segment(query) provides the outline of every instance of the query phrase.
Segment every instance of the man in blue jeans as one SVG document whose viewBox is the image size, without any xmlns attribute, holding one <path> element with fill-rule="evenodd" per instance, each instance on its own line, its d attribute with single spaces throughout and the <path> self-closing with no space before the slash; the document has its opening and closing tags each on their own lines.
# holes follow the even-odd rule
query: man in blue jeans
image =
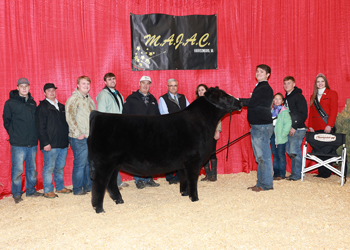
<svg viewBox="0 0 350 250">
<path fill-rule="evenodd" d="M 3 118 L 4 126 L 10 138 L 11 150 L 11 160 L 12 164 L 11 175 L 11 190 L 15 203 L 23 202 L 22 195 L 22 181 L 21 176 L 23 172 L 23 164 L 25 161 L 26 183 L 26 197 L 36 197 L 44 195 L 36 191 L 35 186 L 37 182 L 37 176 L 35 159 L 37 151 L 38 138 L 35 126 L 35 121 L 36 103 L 30 93 L 30 85 L 27 78 L 20 78 L 17 82 L 17 89 L 10 92 L 10 99 L 5 102 L 3 113 Z"/>
<path fill-rule="evenodd" d="M 89 76 L 80 76 L 77 80 L 77 87 L 70 98 L 66 102 L 65 108 L 66 118 L 69 128 L 69 141 L 74 155 L 72 179 L 73 187 L 73 195 L 85 195 L 86 193 L 91 191 L 92 185 L 92 181 L 90 177 L 88 155 L 87 138 L 89 135 L 89 118 L 91 111 L 96 109 L 95 104 L 89 94 L 91 83 Z"/>
<path fill-rule="evenodd" d="M 68 145 L 68 125 L 65 116 L 65 106 L 57 101 L 56 96 L 56 89 L 57 89 L 53 83 L 46 83 L 43 88 L 46 99 L 40 102 L 37 109 L 36 116 L 36 127 L 40 143 L 40 149 L 42 150 L 44 162 L 43 171 L 43 175 L 44 197 L 49 198 L 55 198 L 59 196 L 54 193 L 52 178 L 54 172 L 54 179 L 56 187 L 56 192 L 65 194 L 73 192 L 64 186 L 63 173 L 66 161 Z"/>
<path fill-rule="evenodd" d="M 267 81 L 271 73 L 271 68 L 267 65 L 261 64 L 256 67 L 256 78 L 258 82 L 252 93 L 251 98 L 240 98 L 244 106 L 248 107 L 248 120 L 251 126 L 251 141 L 255 158 L 258 164 L 257 175 L 257 182 L 255 186 L 247 188 L 257 192 L 273 189 L 273 171 L 271 154 L 270 141 L 273 131 L 273 124 L 271 111 L 271 107 L 273 100 L 273 91 Z"/>
<path fill-rule="evenodd" d="M 295 86 L 295 81 L 294 77 L 290 76 L 286 76 L 284 79 L 284 88 L 286 92 L 285 101 L 285 105 L 289 108 L 292 121 L 292 126 L 288 137 L 288 141 L 286 145 L 286 150 L 288 155 L 291 159 L 292 165 L 291 175 L 285 179 L 295 181 L 301 179 L 302 157 L 301 149 L 301 145 L 305 136 L 307 130 L 306 127 L 305 122 L 308 116 L 307 102 L 302 94 L 302 90 Z"/>
</svg>

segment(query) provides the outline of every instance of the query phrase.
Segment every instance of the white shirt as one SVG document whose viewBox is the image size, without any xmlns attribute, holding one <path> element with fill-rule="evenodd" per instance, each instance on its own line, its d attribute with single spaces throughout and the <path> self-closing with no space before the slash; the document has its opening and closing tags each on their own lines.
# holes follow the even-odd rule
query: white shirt
<svg viewBox="0 0 350 250">
<path fill-rule="evenodd" d="M 58 103 L 57 99 L 56 98 L 54 102 L 50 100 L 47 98 L 46 99 L 47 101 L 54 106 L 55 106 L 56 109 L 59 110 Z"/>
</svg>

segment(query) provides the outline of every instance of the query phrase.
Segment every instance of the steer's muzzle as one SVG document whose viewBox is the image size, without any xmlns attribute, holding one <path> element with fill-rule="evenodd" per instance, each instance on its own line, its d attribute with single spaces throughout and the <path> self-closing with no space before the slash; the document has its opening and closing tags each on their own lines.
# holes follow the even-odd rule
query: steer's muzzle
<svg viewBox="0 0 350 250">
<path fill-rule="evenodd" d="M 233 97 L 232 105 L 231 108 L 231 112 L 236 111 L 240 111 L 243 107 L 243 102 Z"/>
</svg>

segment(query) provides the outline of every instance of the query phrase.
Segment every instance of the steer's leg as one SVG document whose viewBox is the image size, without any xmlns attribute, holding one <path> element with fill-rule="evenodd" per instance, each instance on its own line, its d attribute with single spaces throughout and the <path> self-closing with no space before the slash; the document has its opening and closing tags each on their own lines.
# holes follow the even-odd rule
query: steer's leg
<svg viewBox="0 0 350 250">
<path fill-rule="evenodd" d="M 114 169 L 108 185 L 107 188 L 108 193 L 109 191 L 110 196 L 112 199 L 116 204 L 120 204 L 124 203 L 124 202 L 120 193 L 117 183 L 118 169 Z"/>
<path fill-rule="evenodd" d="M 97 167 L 96 166 L 96 170 L 94 174 L 94 179 L 92 183 L 92 193 L 91 191 L 92 197 L 92 205 L 96 212 L 97 213 L 99 213 L 104 212 L 103 205 L 104 196 L 106 188 L 110 179 L 110 174 L 109 172 L 105 170 L 107 169 L 105 165 L 101 165 Z"/>
<path fill-rule="evenodd" d="M 192 202 L 200 200 L 198 198 L 197 186 L 199 173 L 200 171 L 200 166 L 194 166 L 192 165 L 186 169 L 187 171 L 188 182 L 188 186 L 189 198 L 190 198 Z"/>
<path fill-rule="evenodd" d="M 188 196 L 187 185 L 188 185 L 187 178 L 186 174 L 184 169 L 179 169 L 178 172 L 179 177 L 180 181 L 180 192 L 182 196 Z"/>
</svg>

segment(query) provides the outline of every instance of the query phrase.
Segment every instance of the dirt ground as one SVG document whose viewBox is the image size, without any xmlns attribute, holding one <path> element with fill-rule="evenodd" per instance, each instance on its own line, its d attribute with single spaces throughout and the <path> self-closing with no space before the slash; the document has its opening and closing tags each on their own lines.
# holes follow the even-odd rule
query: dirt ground
<svg viewBox="0 0 350 250">
<path fill-rule="evenodd" d="M 350 249 L 350 182 L 340 187 L 340 177 L 333 175 L 328 179 L 313 178 L 312 174 L 307 174 L 304 182 L 283 180 L 274 182 L 274 190 L 256 193 L 246 189 L 256 183 L 256 172 L 218 176 L 218 182 L 198 182 L 199 202 L 191 202 L 188 197 L 182 197 L 179 193 L 179 185 L 170 185 L 163 179 L 158 179 L 159 187 L 138 190 L 132 181 L 127 182 L 131 185 L 121 191 L 125 204 L 116 205 L 106 193 L 104 204 L 105 214 L 96 214 L 91 205 L 91 193 L 84 196 L 76 196 L 72 194 L 60 195 L 56 199 L 38 198 L 24 198 L 23 202 L 15 204 L 11 196 L 0 200 L 0 249 Z"/>
</svg>

